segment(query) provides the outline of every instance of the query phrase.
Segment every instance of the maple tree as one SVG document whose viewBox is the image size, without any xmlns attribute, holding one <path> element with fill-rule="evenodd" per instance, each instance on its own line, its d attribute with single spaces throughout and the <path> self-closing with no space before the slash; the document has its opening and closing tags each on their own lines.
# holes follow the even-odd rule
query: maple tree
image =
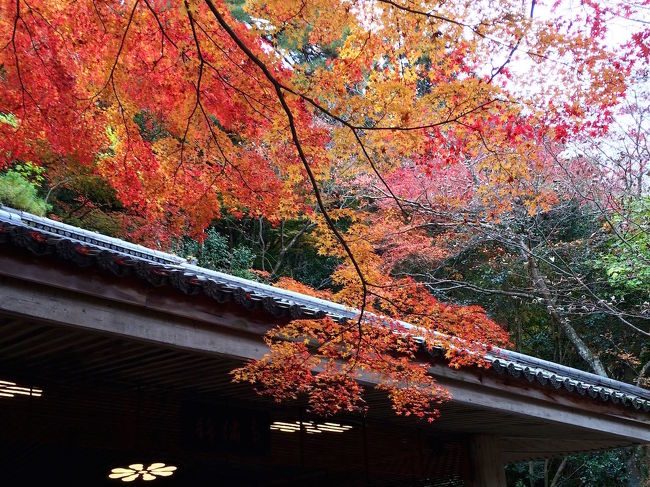
<svg viewBox="0 0 650 487">
<path fill-rule="evenodd" d="M 559 8 L 540 19 L 534 15 L 538 1 L 523 7 L 520 1 L 472 2 L 341 1 L 336 7 L 322 0 L 245 2 L 243 10 L 218 0 L 187 0 L 175 3 L 159 0 L 58 2 L 15 0 L 0 5 L 0 170 L 23 160 L 44 165 L 56 185 L 69 185 L 79 166 L 108 182 L 115 198 L 130 212 L 123 225 L 129 237 L 151 245 L 169 246 L 173 237 L 188 234 L 198 237 L 213 219 L 226 214 L 264 219 L 272 225 L 302 217 L 313 227 L 319 252 L 342 259 L 332 278 L 337 290 L 330 298 L 361 310 L 360 318 L 344 324 L 329 320 L 297 321 L 269 332 L 270 356 L 239 371 L 238 378 L 255 382 L 278 399 L 306 393 L 314 410 L 325 414 L 362 407 L 360 376 L 376 376 L 400 413 L 435 418 L 435 405 L 449 396 L 429 375 L 420 350 L 442 347 L 451 365 L 484 365 L 481 357 L 495 345 L 508 345 L 507 335 L 479 307 L 447 305 L 436 300 L 420 282 L 391 274 L 394 263 L 413 253 L 444 253 L 448 242 L 425 233 L 429 217 L 463 207 L 470 199 L 480 198 L 484 218 L 493 223 L 515 207 L 531 214 L 547 209 L 557 196 L 533 184 L 549 165 L 539 143 L 544 140 L 563 141 L 575 133 L 599 134 L 607 130 L 612 108 L 624 93 L 633 55 L 617 57 L 605 47 L 606 19 L 611 15 L 631 15 L 636 9 L 628 4 L 604 7 L 597 1 L 584 2 L 581 15 L 568 18 Z M 525 79 L 538 88 L 524 91 L 512 65 L 518 55 L 533 65 Z M 628 47 L 643 56 L 648 36 L 640 35 Z M 484 180 L 477 190 L 467 181 Z"/>
</svg>

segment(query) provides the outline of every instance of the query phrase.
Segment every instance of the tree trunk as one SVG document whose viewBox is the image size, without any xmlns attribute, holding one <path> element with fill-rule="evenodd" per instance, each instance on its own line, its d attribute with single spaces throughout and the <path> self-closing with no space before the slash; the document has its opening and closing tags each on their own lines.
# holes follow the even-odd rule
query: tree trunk
<svg viewBox="0 0 650 487">
<path fill-rule="evenodd" d="M 562 317 L 556 306 L 554 297 L 552 295 L 542 274 L 540 273 L 533 255 L 529 248 L 522 243 L 524 256 L 527 262 L 530 275 L 534 286 L 538 293 L 543 297 L 548 311 L 553 321 L 564 333 L 575 347 L 579 354 L 591 367 L 595 373 L 604 377 L 609 377 L 605 369 L 598 357 L 591 351 L 579 335 L 566 317 Z"/>
<path fill-rule="evenodd" d="M 549 461 L 550 460 L 546 459 L 544 461 L 544 487 L 549 487 Z"/>
<path fill-rule="evenodd" d="M 642 387 L 642 383 L 644 378 L 650 371 L 650 361 L 648 361 L 642 368 L 635 382 L 636 386 Z"/>
<path fill-rule="evenodd" d="M 557 470 L 551 482 L 550 487 L 556 487 L 557 484 L 561 478 L 561 474 L 565 467 L 567 463 L 567 457 L 564 457 Z"/>
</svg>

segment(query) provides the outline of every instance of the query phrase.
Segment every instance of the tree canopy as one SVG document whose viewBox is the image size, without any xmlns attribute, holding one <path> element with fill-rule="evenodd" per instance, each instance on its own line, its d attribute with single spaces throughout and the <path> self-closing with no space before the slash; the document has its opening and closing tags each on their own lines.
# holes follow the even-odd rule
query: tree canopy
<svg viewBox="0 0 650 487">
<path fill-rule="evenodd" d="M 52 199 L 68 220 L 93 215 L 92 225 L 152 246 L 182 248 L 207 262 L 241 274 L 255 259 L 244 244 L 229 252 L 224 239 L 206 230 L 211 223 L 238 220 L 259 229 L 261 278 L 276 280 L 298 241 L 306 240 L 329 289 L 316 291 L 286 276 L 278 284 L 359 308 L 365 315 L 349 324 L 323 320 L 298 321 L 272 329 L 267 338 L 271 353 L 264 359 L 237 371 L 236 379 L 252 381 L 278 400 L 306 395 L 315 411 L 325 414 L 364 408 L 359 376 L 374 373 L 400 413 L 435 419 L 435 405 L 450 397 L 429 375 L 419 351 L 442 346 L 451 365 L 484 366 L 481 356 L 493 347 L 511 344 L 507 332 L 472 298 L 451 293 L 451 288 L 543 303 L 547 317 L 594 372 L 609 375 L 600 358 L 573 319 L 576 315 L 610 317 L 639 344 L 647 334 L 647 305 L 624 306 L 602 295 L 617 287 L 621 295 L 647 289 L 647 186 L 642 152 L 621 154 L 630 167 L 566 150 L 572 143 L 596 141 L 608 134 L 634 76 L 641 77 L 650 52 L 648 29 L 636 31 L 617 46 L 607 38 L 612 18 L 634 19 L 645 3 L 584 1 L 577 12 L 562 2 L 403 0 L 280 1 L 158 0 L 60 2 L 15 0 L 0 5 L 0 166 L 9 184 L 30 184 L 29 178 L 45 170 L 43 212 Z M 502 268 L 518 282 L 508 289 L 484 281 Z M 276 241 L 275 263 L 266 263 L 264 235 Z M 642 129 L 631 129 L 625 137 L 645 145 Z M 640 344 L 632 352 L 638 370 L 644 350 Z M 596 251 L 598 266 L 584 268 Z M 620 277 L 631 273 L 639 276 L 623 284 Z M 458 259 L 473 263 L 458 271 Z M 607 279 L 590 279 L 600 270 Z"/>
</svg>

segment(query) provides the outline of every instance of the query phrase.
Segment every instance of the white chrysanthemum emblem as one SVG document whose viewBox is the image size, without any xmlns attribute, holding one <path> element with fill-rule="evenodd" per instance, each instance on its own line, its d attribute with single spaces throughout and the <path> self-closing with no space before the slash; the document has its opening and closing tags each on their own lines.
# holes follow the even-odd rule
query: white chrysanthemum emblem
<svg viewBox="0 0 650 487">
<path fill-rule="evenodd" d="M 143 464 L 132 464 L 127 468 L 116 468 L 112 469 L 109 478 L 114 479 L 119 479 L 124 482 L 130 482 L 134 481 L 140 477 L 146 481 L 154 480 L 158 477 L 164 477 L 171 476 L 177 468 L 176 466 L 170 466 L 163 463 L 154 463 L 145 468 Z"/>
</svg>

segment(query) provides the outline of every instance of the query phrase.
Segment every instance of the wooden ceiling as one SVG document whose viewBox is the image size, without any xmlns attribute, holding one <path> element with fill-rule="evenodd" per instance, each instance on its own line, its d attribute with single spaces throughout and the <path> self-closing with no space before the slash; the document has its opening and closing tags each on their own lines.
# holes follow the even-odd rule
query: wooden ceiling
<svg viewBox="0 0 650 487">
<path fill-rule="evenodd" d="M 189 401 L 269 411 L 271 420 L 291 421 L 311 419 L 300 403 L 279 407 L 259 396 L 248 385 L 234 384 L 229 374 L 240 362 L 213 354 L 201 353 L 84 330 L 47 324 L 13 316 L 0 316 L 0 379 L 43 390 L 43 397 L 0 398 L 0 411 L 6 436 L 12 430 L 16 440 L 30 438 L 37 443 L 53 443 L 58 438 L 73 435 L 80 444 L 85 443 L 100 448 L 118 448 L 124 438 L 133 443 L 138 421 L 158 443 L 172 449 L 178 445 L 182 427 L 178 418 L 181 405 Z M 369 411 L 365 420 L 366 434 L 372 434 L 372 457 L 377 466 L 412 463 L 411 449 L 425 445 L 426 452 L 445 444 L 460 444 L 466 434 L 498 434 L 507 462 L 558 455 L 571 451 L 580 451 L 618 446 L 611 438 L 598 433 L 551 423 L 493 409 L 458 404 L 453 401 L 442 406 L 440 419 L 431 425 L 395 416 L 383 394 L 371 390 L 367 395 Z M 353 430 L 341 434 L 309 436 L 303 456 L 322 455 L 322 451 L 336 450 L 350 464 L 362 469 L 365 460 L 350 461 L 359 457 L 359 436 L 364 420 L 359 415 L 336 419 L 353 426 Z M 273 432 L 275 453 L 282 451 L 285 458 L 290 458 L 298 448 L 300 434 Z M 432 465 L 411 466 L 411 469 L 424 471 Z M 25 424 L 39 424 L 37 429 L 22 429 Z M 629 444 L 621 440 L 620 447 Z"/>
</svg>

